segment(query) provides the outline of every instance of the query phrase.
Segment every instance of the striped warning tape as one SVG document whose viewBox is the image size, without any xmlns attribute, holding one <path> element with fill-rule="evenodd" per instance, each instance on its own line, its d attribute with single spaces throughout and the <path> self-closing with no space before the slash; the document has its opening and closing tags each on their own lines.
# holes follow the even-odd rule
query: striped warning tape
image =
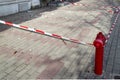
<svg viewBox="0 0 120 80">
<path fill-rule="evenodd" d="M 95 18 L 96 19 L 94 19 L 89 23 L 95 24 L 99 19 L 100 21 L 100 16 L 104 15 L 103 14 L 101 11 Z M 116 7 L 113 7 L 114 8 L 115 8 L 115 9 L 114 13 L 118 12 L 118 8 Z M 113 13 L 113 10 L 108 10 L 109 13 Z M 112 5 L 111 7 L 112 9 Z"/>
<path fill-rule="evenodd" d="M 72 5 L 77 6 L 87 6 L 85 7 L 91 6 L 86 4 L 81 3 L 77 3 L 71 2 Z"/>
<path fill-rule="evenodd" d="M 117 15 L 112 25 L 106 38 L 106 42 L 104 43 L 107 43 L 109 38 L 110 38 L 112 32 L 115 27 L 116 24 L 118 20 L 119 14 L 120 16 L 120 10 L 117 14 Z"/>
<path fill-rule="evenodd" d="M 94 44 L 84 42 L 74 39 L 67 38 L 56 34 L 52 34 L 39 29 L 36 29 L 25 26 L 21 26 L 10 22 L 5 22 L 7 21 L 0 20 L 0 23 L 3 24 L 10 26 L 16 27 L 21 29 L 30 31 L 44 35 L 52 37 L 63 40 L 64 42 L 64 40 L 67 41 L 80 44 L 87 45 L 92 45 Z"/>
<path fill-rule="evenodd" d="M 114 7 L 115 10 L 114 13 L 116 13 L 120 12 L 120 6 Z"/>
<path fill-rule="evenodd" d="M 103 6 L 98 9 L 103 9 L 106 10 L 107 12 L 112 13 L 113 12 L 113 10 L 106 10 L 106 8 L 110 7 L 110 8 L 113 8 L 114 9 L 118 8 L 118 6 L 117 7 L 114 7 L 114 6 L 109 6 L 109 5 L 108 6 Z M 83 4 L 83 3 L 74 3 L 74 2 L 71 2 L 72 5 L 74 5 L 74 6 L 85 6 L 85 7 L 93 6 L 93 5 L 89 5 L 89 4 Z M 95 6 L 95 5 L 94 5 Z"/>
</svg>

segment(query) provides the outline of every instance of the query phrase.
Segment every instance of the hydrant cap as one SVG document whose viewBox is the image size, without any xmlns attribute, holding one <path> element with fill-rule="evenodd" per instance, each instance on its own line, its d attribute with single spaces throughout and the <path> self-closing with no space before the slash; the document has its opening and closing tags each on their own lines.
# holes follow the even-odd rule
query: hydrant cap
<svg viewBox="0 0 120 80">
<path fill-rule="evenodd" d="M 103 47 L 103 41 L 99 39 L 95 40 L 93 44 L 94 44 L 94 46 L 98 48 L 99 47 Z"/>
</svg>

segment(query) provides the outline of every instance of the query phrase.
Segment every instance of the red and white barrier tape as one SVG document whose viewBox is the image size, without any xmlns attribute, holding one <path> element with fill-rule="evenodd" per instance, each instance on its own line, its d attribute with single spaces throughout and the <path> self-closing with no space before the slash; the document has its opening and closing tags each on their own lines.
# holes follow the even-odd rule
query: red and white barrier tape
<svg viewBox="0 0 120 80">
<path fill-rule="evenodd" d="M 106 10 L 107 7 L 110 7 L 110 8 L 117 9 L 118 7 L 113 7 L 113 6 L 103 6 L 98 9 L 103 9 L 106 10 L 107 12 L 112 13 L 113 12 L 113 10 Z M 85 7 L 93 6 L 93 5 L 83 4 L 83 3 L 73 3 L 71 2 L 72 5 L 74 5 L 74 6 L 85 6 Z M 95 6 L 95 5 L 94 5 Z"/>
<path fill-rule="evenodd" d="M 80 44 L 87 45 L 92 45 L 94 44 L 84 42 L 74 39 L 72 39 L 60 36 L 60 35 L 48 33 L 42 30 L 38 29 L 30 28 L 26 26 L 22 26 L 9 22 L 5 22 L 7 21 L 0 20 L 0 23 L 3 24 L 10 26 L 16 27 L 22 29 L 30 31 L 44 35 L 52 37 L 63 40 L 64 42 L 64 40 L 67 41 Z"/>
<path fill-rule="evenodd" d="M 104 43 L 108 43 L 107 42 L 110 37 L 113 30 L 114 29 L 116 24 L 118 20 L 118 18 L 120 14 L 120 12 L 118 12 L 116 17 L 115 20 L 112 25 L 106 38 L 106 42 Z"/>
</svg>

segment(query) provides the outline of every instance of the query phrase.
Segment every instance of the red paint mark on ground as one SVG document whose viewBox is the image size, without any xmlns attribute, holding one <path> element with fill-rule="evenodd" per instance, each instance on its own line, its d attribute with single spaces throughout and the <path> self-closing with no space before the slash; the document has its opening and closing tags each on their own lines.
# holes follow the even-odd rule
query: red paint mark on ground
<svg viewBox="0 0 120 80">
<path fill-rule="evenodd" d="M 20 60 L 24 59 L 25 61 L 25 57 L 23 57 L 27 54 L 26 53 L 21 51 L 17 56 L 16 54 L 17 59 Z"/>
<path fill-rule="evenodd" d="M 35 66 L 40 67 L 42 64 L 44 60 L 43 58 L 39 57 L 39 59 L 35 62 Z"/>
<path fill-rule="evenodd" d="M 80 40 L 82 40 L 87 37 L 85 36 L 88 36 L 89 32 L 90 34 L 91 28 L 87 27 L 83 27 L 81 32 L 80 32 L 78 36 Z"/>
<path fill-rule="evenodd" d="M 8 48 L 8 47 L 3 45 L 3 46 L 0 47 L 0 54 L 7 54 L 7 57 L 12 57 L 14 52 L 15 52 L 15 49 L 11 48 L 12 47 Z"/>
<path fill-rule="evenodd" d="M 48 64 L 47 68 L 36 78 L 38 79 L 52 79 L 60 70 L 63 66 L 64 64 L 61 62 L 56 62 Z"/>
<path fill-rule="evenodd" d="M 31 59 L 32 59 L 33 55 L 27 52 L 26 52 L 24 56 L 25 62 L 27 64 L 29 64 Z"/>
<path fill-rule="evenodd" d="M 96 24 L 100 19 L 100 17 L 104 14 L 100 13 L 94 18 L 96 19 L 94 19 L 89 23 L 93 24 Z"/>
<path fill-rule="evenodd" d="M 113 10 L 108 10 L 108 12 L 112 14 L 113 12 Z"/>
<path fill-rule="evenodd" d="M 46 61 L 50 61 L 50 58 L 47 56 L 43 57 L 38 57 L 38 59 L 35 63 L 35 66 L 40 67 L 43 63 L 44 65 Z"/>
</svg>

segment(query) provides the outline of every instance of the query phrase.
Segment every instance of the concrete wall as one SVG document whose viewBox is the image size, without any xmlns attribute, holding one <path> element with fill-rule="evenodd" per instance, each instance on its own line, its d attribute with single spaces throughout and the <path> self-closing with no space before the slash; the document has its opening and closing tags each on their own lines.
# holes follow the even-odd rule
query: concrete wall
<svg viewBox="0 0 120 80">
<path fill-rule="evenodd" d="M 34 7 L 39 5 L 40 7 L 40 0 L 31 0 L 31 4 L 32 2 L 31 6 Z"/>
<path fill-rule="evenodd" d="M 41 4 L 40 3 L 39 0 L 0 0 L 0 16 L 3 16 L 16 13 L 18 12 L 25 11 L 31 9 L 31 7 L 37 6 Z"/>
<path fill-rule="evenodd" d="M 9 4 L 11 5 L 6 5 L 8 6 L 4 5 L 0 6 L 0 16 L 3 16 L 16 13 L 18 12 L 18 4 Z"/>
</svg>

